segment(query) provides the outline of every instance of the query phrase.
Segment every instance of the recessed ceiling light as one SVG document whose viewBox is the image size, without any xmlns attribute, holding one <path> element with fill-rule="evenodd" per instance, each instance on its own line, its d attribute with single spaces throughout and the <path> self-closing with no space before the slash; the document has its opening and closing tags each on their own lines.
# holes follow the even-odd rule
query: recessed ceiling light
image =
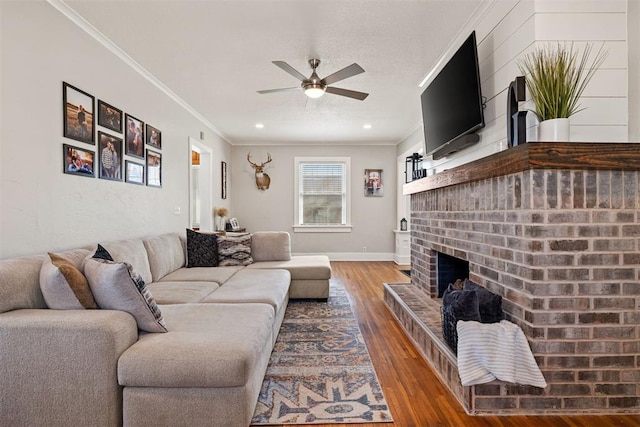
<svg viewBox="0 0 640 427">
<path fill-rule="evenodd" d="M 260 123 L 256 123 L 255 126 L 256 128 L 260 129 L 264 128 L 264 124 Z"/>
<path fill-rule="evenodd" d="M 372 128 L 372 125 L 370 124 L 365 124 L 362 126 L 364 127 L 362 128 L 367 130 Z"/>
</svg>

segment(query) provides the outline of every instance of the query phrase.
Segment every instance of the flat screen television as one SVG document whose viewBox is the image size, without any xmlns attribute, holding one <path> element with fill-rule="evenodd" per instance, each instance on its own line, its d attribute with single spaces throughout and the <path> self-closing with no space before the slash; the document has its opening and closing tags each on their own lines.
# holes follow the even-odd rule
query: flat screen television
<svg viewBox="0 0 640 427">
<path fill-rule="evenodd" d="M 475 30 L 465 41 L 438 74 L 425 89 L 421 96 L 426 155 L 432 154 L 434 160 L 442 158 L 479 141 L 479 136 L 474 132 L 484 126 L 483 103 L 481 90 Z"/>
</svg>

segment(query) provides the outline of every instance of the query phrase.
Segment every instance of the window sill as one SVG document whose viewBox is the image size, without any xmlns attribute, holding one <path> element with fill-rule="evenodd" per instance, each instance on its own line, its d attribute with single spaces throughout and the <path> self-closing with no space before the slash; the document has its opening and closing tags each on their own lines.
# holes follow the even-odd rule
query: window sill
<svg viewBox="0 0 640 427">
<path fill-rule="evenodd" d="M 350 233 L 353 226 L 349 225 L 295 225 L 292 230 L 297 233 Z"/>
</svg>

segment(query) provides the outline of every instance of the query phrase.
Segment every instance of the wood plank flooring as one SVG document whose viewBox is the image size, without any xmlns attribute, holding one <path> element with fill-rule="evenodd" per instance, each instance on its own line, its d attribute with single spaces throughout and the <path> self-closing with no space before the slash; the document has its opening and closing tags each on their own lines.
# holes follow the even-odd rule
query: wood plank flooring
<svg viewBox="0 0 640 427">
<path fill-rule="evenodd" d="M 407 278 L 394 262 L 332 262 L 333 281 L 341 282 L 347 289 L 353 310 L 357 318 L 386 398 L 394 419 L 394 423 L 380 424 L 357 424 L 363 427 L 401 426 L 432 427 L 440 426 L 487 427 L 575 427 L 640 426 L 640 415 L 588 416 L 468 416 L 456 400 L 439 380 L 397 323 L 383 301 L 383 282 L 408 282 Z M 354 427 L 354 424 L 328 424 L 324 427 Z"/>
</svg>

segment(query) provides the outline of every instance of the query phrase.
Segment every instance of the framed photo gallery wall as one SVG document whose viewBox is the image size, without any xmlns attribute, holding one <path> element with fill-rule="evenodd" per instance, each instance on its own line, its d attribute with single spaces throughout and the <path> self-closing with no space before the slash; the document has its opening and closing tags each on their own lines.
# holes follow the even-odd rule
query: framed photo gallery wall
<svg viewBox="0 0 640 427">
<path fill-rule="evenodd" d="M 63 136 L 83 144 L 71 144 L 63 143 L 63 172 L 66 174 L 124 182 L 152 187 L 162 187 L 162 146 L 162 132 L 157 128 L 146 123 L 142 120 L 101 99 L 96 100 L 94 96 L 66 82 L 63 82 Z M 96 133 L 96 123 L 99 128 Z"/>
</svg>

